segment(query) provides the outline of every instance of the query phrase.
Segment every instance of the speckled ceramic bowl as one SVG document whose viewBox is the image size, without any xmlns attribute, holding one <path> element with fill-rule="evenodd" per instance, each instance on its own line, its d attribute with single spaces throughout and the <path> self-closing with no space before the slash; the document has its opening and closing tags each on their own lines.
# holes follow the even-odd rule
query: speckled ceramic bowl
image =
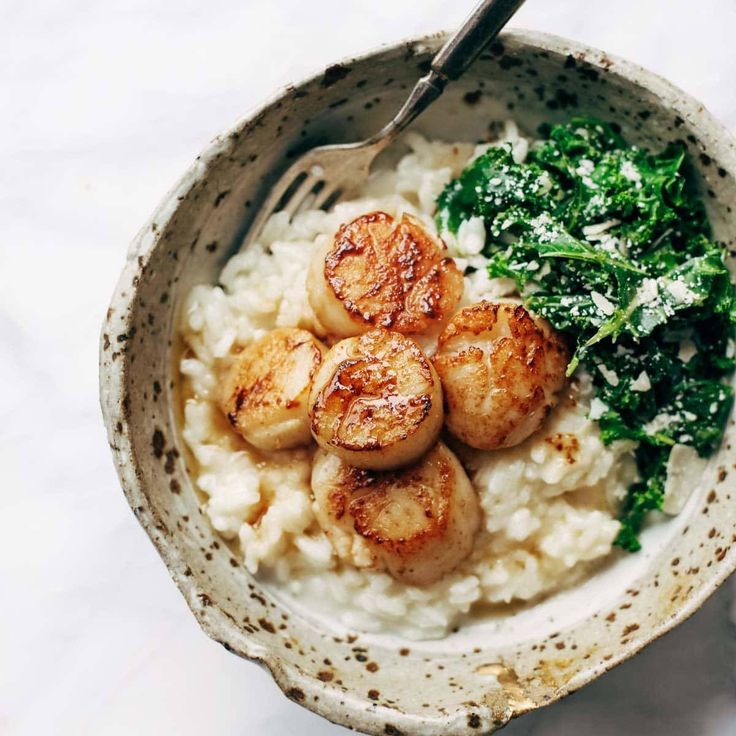
<svg viewBox="0 0 736 736">
<path fill-rule="evenodd" d="M 208 525 L 190 483 L 178 430 L 175 316 L 180 299 L 193 284 L 213 281 L 242 236 L 267 189 L 298 152 L 319 143 L 354 140 L 376 131 L 393 113 L 444 38 L 438 35 L 398 45 L 327 68 L 324 73 L 287 90 L 212 142 L 165 200 L 133 243 L 103 328 L 101 352 L 101 397 L 109 438 L 126 498 L 158 550 L 201 627 L 228 650 L 266 665 L 288 697 L 336 722 L 377 735 L 489 733 L 515 716 L 553 701 L 591 681 L 690 615 L 736 566 L 736 528 L 734 427 L 732 420 L 720 454 L 712 460 L 701 484 L 680 516 L 645 533 L 642 553 L 621 557 L 577 589 L 557 595 L 522 613 L 465 628 L 439 642 L 413 643 L 325 629 L 283 609 L 252 579 Z M 452 85 L 415 127 L 429 135 L 450 140 L 474 140 L 486 137 L 490 121 L 512 115 L 530 132 L 542 121 L 558 121 L 580 112 L 618 121 L 629 140 L 658 149 L 671 140 L 685 141 L 707 200 L 717 238 L 733 245 L 736 230 L 730 207 L 736 200 L 736 158 L 732 138 L 696 101 L 640 67 L 558 38 L 530 32 L 512 32 L 493 44 L 461 81 Z"/>
</svg>

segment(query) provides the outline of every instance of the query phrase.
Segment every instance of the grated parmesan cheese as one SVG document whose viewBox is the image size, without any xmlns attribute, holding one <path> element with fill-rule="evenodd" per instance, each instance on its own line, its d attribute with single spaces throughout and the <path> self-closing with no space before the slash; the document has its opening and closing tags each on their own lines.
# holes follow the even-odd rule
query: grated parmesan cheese
<svg viewBox="0 0 736 736">
<path fill-rule="evenodd" d="M 678 353 L 678 359 L 687 364 L 698 352 L 696 345 L 691 339 L 685 339 L 680 342 Z"/>
<path fill-rule="evenodd" d="M 586 159 L 581 159 L 578 167 L 575 172 L 581 176 L 588 176 L 595 170 L 595 166 L 592 160 Z"/>
<path fill-rule="evenodd" d="M 605 412 L 609 409 L 608 405 L 597 397 L 594 397 L 591 401 L 590 406 L 589 415 L 588 415 L 591 420 L 597 420 L 601 418 Z"/>
<path fill-rule="evenodd" d="M 649 435 L 653 435 L 670 426 L 679 420 L 679 416 L 666 413 L 660 413 L 642 427 L 645 432 Z"/>
<path fill-rule="evenodd" d="M 600 363 L 597 367 L 605 379 L 611 386 L 616 387 L 619 383 L 619 378 L 616 372 L 606 367 L 604 364 Z"/>
<path fill-rule="evenodd" d="M 659 292 L 657 280 L 652 278 L 647 278 L 643 280 L 636 293 L 636 299 L 639 304 L 647 304 L 656 300 L 659 296 Z"/>
<path fill-rule="evenodd" d="M 615 219 L 611 219 L 603 222 L 585 226 L 581 229 L 586 237 L 599 235 L 607 231 L 607 230 L 620 224 L 620 220 Z"/>
<path fill-rule="evenodd" d="M 664 492 L 664 499 L 662 510 L 669 515 L 675 515 L 680 513 L 694 490 L 700 482 L 705 466 L 705 461 L 699 457 L 697 451 L 692 447 L 681 444 L 677 444 L 671 449 L 667 464 L 667 473 Z"/>
<path fill-rule="evenodd" d="M 591 294 L 591 298 L 598 310 L 606 316 L 614 314 L 615 308 L 612 302 L 608 300 L 605 296 L 597 292 L 593 291 Z"/>
<path fill-rule="evenodd" d="M 643 392 L 648 392 L 651 388 L 651 382 L 649 377 L 646 371 L 641 371 L 638 377 L 631 383 L 630 387 L 632 391 Z"/>
<path fill-rule="evenodd" d="M 641 174 L 634 164 L 630 161 L 624 161 L 621 166 L 620 172 L 623 177 L 637 184 L 641 184 Z"/>
<path fill-rule="evenodd" d="M 678 304 L 691 304 L 695 301 L 696 296 L 687 286 L 683 281 L 676 279 L 668 283 L 666 288 Z"/>
</svg>

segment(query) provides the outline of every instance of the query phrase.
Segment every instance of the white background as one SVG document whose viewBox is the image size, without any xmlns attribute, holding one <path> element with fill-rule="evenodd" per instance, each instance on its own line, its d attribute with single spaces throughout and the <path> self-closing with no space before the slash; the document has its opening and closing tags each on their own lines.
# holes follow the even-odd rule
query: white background
<svg viewBox="0 0 736 736">
<path fill-rule="evenodd" d="M 321 735 L 346 733 L 284 699 L 262 670 L 229 654 L 202 634 L 119 491 L 103 432 L 96 396 L 97 335 L 128 242 L 159 200 L 210 138 L 280 87 L 344 56 L 410 35 L 457 25 L 471 4 L 457 0 L 233 0 L 51 1 L 3 0 L 0 27 L 0 413 L 0 734 L 215 734 Z M 725 736 L 736 733 L 735 650 L 729 618 L 730 582 L 693 619 L 628 663 L 569 699 L 511 725 L 508 736 L 628 735 Z M 736 0 L 556 0 L 529 0 L 513 24 L 555 32 L 633 59 L 661 73 L 696 96 L 733 129 L 736 125 Z"/>
</svg>

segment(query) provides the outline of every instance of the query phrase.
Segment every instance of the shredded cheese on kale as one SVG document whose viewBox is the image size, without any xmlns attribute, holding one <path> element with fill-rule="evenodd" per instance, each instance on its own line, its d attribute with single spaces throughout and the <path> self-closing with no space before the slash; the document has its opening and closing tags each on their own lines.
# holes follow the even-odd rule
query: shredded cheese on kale
<svg viewBox="0 0 736 736">
<path fill-rule="evenodd" d="M 641 548 L 637 537 L 648 511 L 662 508 L 669 453 L 674 444 L 690 445 L 704 458 L 718 447 L 733 401 L 733 389 L 722 380 L 734 370 L 732 339 L 736 322 L 736 296 L 725 261 L 725 246 L 713 241 L 703 203 L 691 186 L 684 147 L 673 144 L 657 155 L 627 144 L 615 127 L 591 118 L 577 118 L 566 124 L 543 128 L 524 163 L 516 163 L 510 146 L 492 147 L 473 161 L 438 197 L 437 223 L 440 230 L 456 233 L 463 223 L 479 217 L 485 225 L 485 254 L 490 277 L 512 277 L 527 307 L 567 334 L 576 347 L 568 373 L 582 365 L 593 377 L 596 389 L 595 414 L 605 443 L 625 438 L 639 442 L 636 455 L 641 481 L 632 486 L 622 509 L 618 545 L 633 551 Z"/>
</svg>

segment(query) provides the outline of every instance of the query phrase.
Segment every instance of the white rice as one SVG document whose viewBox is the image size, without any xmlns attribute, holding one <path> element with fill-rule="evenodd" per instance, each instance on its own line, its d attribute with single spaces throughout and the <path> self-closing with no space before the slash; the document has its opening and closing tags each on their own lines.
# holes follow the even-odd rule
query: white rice
<svg viewBox="0 0 736 736">
<path fill-rule="evenodd" d="M 195 481 L 208 500 L 203 506 L 214 528 L 228 539 L 238 540 L 246 567 L 307 607 L 337 615 L 343 625 L 362 630 L 393 633 L 416 639 L 441 637 L 477 604 L 498 604 L 530 600 L 574 583 L 586 572 L 590 562 L 608 556 L 619 527 L 615 511 L 636 473 L 629 444 L 602 445 L 596 424 L 587 417 L 592 393 L 585 377 L 576 381 L 542 429 L 519 447 L 493 452 L 467 451 L 462 457 L 480 497 L 485 520 L 470 557 L 452 574 L 423 589 L 398 583 L 385 573 L 353 569 L 340 562 L 314 519 L 310 495 L 311 450 L 304 449 L 265 454 L 252 451 L 224 425 L 213 399 L 219 359 L 276 326 L 297 326 L 319 333 L 306 295 L 305 276 L 312 253 L 343 224 L 366 212 L 379 209 L 395 216 L 409 211 L 434 232 L 434 201 L 445 185 L 460 172 L 466 163 L 489 146 L 429 142 L 414 133 L 405 139 L 411 149 L 394 168 L 373 175 L 358 200 L 338 204 L 331 212 L 307 211 L 290 221 L 279 213 L 268 222 L 259 243 L 232 258 L 223 269 L 219 286 L 201 285 L 190 290 L 183 312 L 181 330 L 188 348 L 180 370 L 188 380 L 183 435 L 198 464 Z M 464 304 L 514 295 L 513 282 L 488 278 L 480 254 L 485 235 L 482 219 L 472 219 L 461 227 L 457 237 L 442 233 L 460 267 L 474 266 L 478 269 L 465 278 Z M 509 142 L 518 161 L 524 159 L 529 143 L 508 123 L 502 140 Z"/>
</svg>

